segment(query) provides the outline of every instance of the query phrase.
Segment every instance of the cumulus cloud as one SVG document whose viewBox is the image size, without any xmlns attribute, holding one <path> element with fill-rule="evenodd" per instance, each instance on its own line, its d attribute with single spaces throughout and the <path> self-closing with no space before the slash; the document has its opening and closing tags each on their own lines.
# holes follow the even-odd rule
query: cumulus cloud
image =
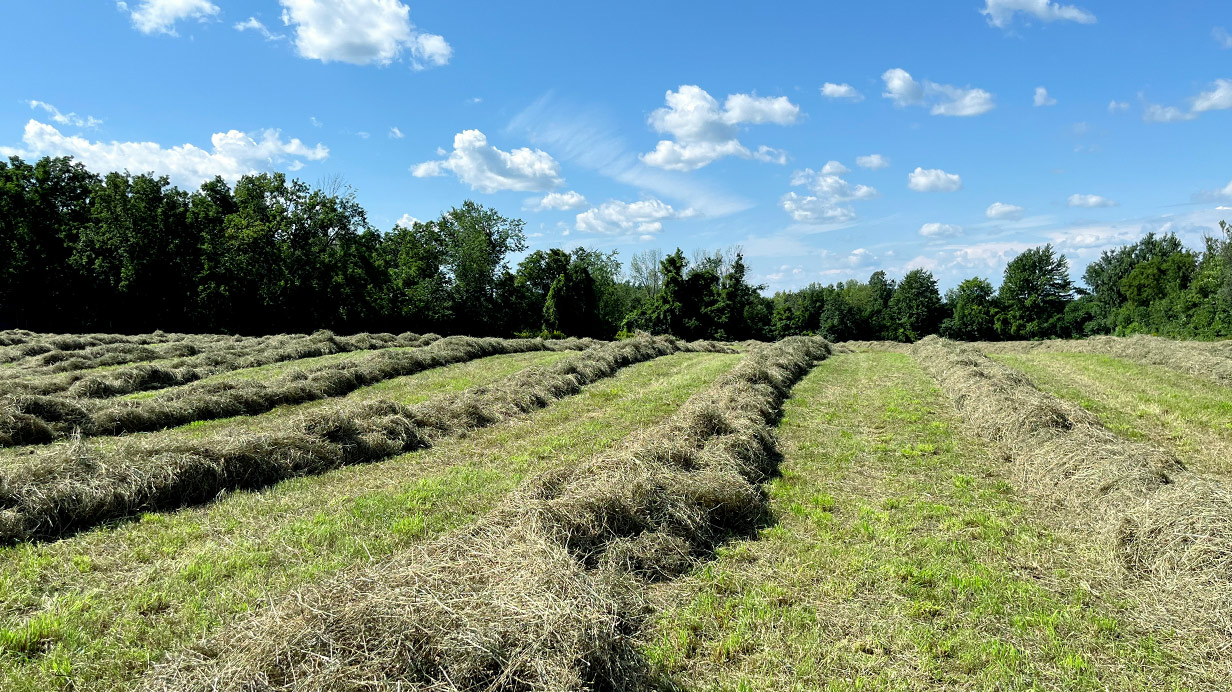
<svg viewBox="0 0 1232 692">
<path fill-rule="evenodd" d="M 1025 208 L 1020 206 L 999 202 L 995 202 L 986 209 L 985 214 L 986 218 L 996 220 L 1017 220 L 1021 218 Z"/>
<path fill-rule="evenodd" d="M 279 0 L 283 7 L 282 22 L 295 30 L 296 49 L 302 57 L 327 62 L 339 61 L 357 65 L 377 64 L 387 65 L 407 54 L 414 69 L 446 65 L 452 57 L 452 48 L 442 36 L 418 31 L 409 18 L 409 7 L 397 0 Z"/>
<path fill-rule="evenodd" d="M 1192 113 L 1183 111 L 1173 106 L 1164 106 L 1157 104 L 1147 104 L 1144 106 L 1143 117 L 1144 121 L 1148 122 L 1163 123 L 1178 122 L 1192 120 L 1197 116 Z"/>
<path fill-rule="evenodd" d="M 575 221 L 575 229 L 581 232 L 605 235 L 640 234 L 643 239 L 647 239 L 652 234 L 661 231 L 663 220 L 688 218 L 698 215 L 693 209 L 678 210 L 657 199 L 651 198 L 631 203 L 616 200 L 612 200 L 578 214 Z"/>
<path fill-rule="evenodd" d="M 586 197 L 575 191 L 568 191 L 563 193 L 555 192 L 549 193 L 541 198 L 528 200 L 528 207 L 534 211 L 557 210 L 568 210 L 581 208 L 587 205 Z"/>
<path fill-rule="evenodd" d="M 820 172 L 823 175 L 842 175 L 850 172 L 848 168 L 838 161 L 831 160 L 824 164 Z"/>
<path fill-rule="evenodd" d="M 755 156 L 738 141 L 739 125 L 769 124 L 788 125 L 797 121 L 801 109 L 784 97 L 759 97 L 749 94 L 733 94 L 728 96 L 722 106 L 706 91 L 695 85 L 682 85 L 675 91 L 668 91 L 665 96 L 666 106 L 653 111 L 647 121 L 655 131 L 671 135 L 673 140 L 660 140 L 653 151 L 640 155 L 641 160 L 650 165 L 670 170 L 685 171 L 695 170 L 726 156 L 749 158 Z"/>
<path fill-rule="evenodd" d="M 908 175 L 908 185 L 909 189 L 922 192 L 950 192 L 959 190 L 962 186 L 961 177 L 957 174 L 948 173 L 940 169 L 925 169 L 918 167 Z"/>
<path fill-rule="evenodd" d="M 1110 207 L 1117 206 L 1117 202 L 1101 196 L 1092 194 L 1074 194 L 1069 197 L 1067 202 L 1069 207 L 1095 208 Z"/>
<path fill-rule="evenodd" d="M 50 114 L 52 121 L 62 125 L 68 125 L 85 128 L 96 128 L 101 125 L 103 121 L 92 116 L 87 115 L 83 118 L 72 112 L 68 113 L 63 113 L 56 107 L 48 103 L 36 100 L 29 100 L 28 105 L 33 109 L 40 109 Z"/>
<path fill-rule="evenodd" d="M 1107 109 L 1109 113 L 1114 113 L 1126 111 L 1130 108 L 1130 103 L 1123 101 L 1118 101 L 1114 99 L 1108 103 Z"/>
<path fill-rule="evenodd" d="M 762 162 L 773 163 L 779 165 L 785 165 L 788 161 L 788 156 L 785 151 L 773 148 L 765 145 L 760 145 L 757 150 L 752 153 L 752 158 Z"/>
<path fill-rule="evenodd" d="M 408 214 L 404 213 L 395 223 L 396 226 L 411 229 L 416 223 L 420 223 L 421 220 Z"/>
<path fill-rule="evenodd" d="M 548 190 L 562 183 L 558 161 L 544 151 L 525 147 L 506 152 L 488 144 L 486 137 L 480 130 L 466 130 L 455 135 L 453 149 L 444 160 L 422 162 L 411 168 L 414 177 L 431 177 L 444 175 L 446 171 L 452 172 L 463 182 L 484 193 L 491 193 L 504 190 L 523 191 Z"/>
<path fill-rule="evenodd" d="M 951 85 L 937 83 L 927 80 L 920 82 L 916 80 L 907 72 L 900 68 L 891 68 L 881 75 L 886 88 L 882 96 L 892 101 L 897 107 L 914 106 L 929 106 L 931 114 L 962 117 L 979 115 L 992 110 L 995 106 L 993 96 L 985 90 L 976 88 L 962 88 Z"/>
<path fill-rule="evenodd" d="M 1056 99 L 1049 96 L 1046 88 L 1042 86 L 1037 86 L 1034 91 L 1033 102 L 1034 107 L 1039 107 L 1055 105 L 1057 103 Z"/>
<path fill-rule="evenodd" d="M 233 28 L 238 31 L 254 31 L 261 35 L 268 41 L 274 41 L 284 39 L 285 35 L 272 33 L 263 23 L 255 18 L 250 16 L 247 20 L 234 24 Z"/>
<path fill-rule="evenodd" d="M 1193 100 L 1192 112 L 1203 112 L 1213 110 L 1223 110 L 1232 108 L 1232 80 L 1226 79 L 1216 79 L 1210 90 L 1202 92 Z"/>
<path fill-rule="evenodd" d="M 924 223 L 919 230 L 919 234 L 924 237 L 930 238 L 949 237 L 960 235 L 962 232 L 962 227 L 957 225 L 938 223 Z"/>
<path fill-rule="evenodd" d="M 864 95 L 847 83 L 838 84 L 827 82 L 821 87 L 821 94 L 827 98 L 839 100 L 847 100 L 855 102 L 863 101 Z"/>
<path fill-rule="evenodd" d="M 141 0 L 135 7 L 131 7 L 125 2 L 118 2 L 117 6 L 121 11 L 128 12 L 134 28 L 145 34 L 163 34 L 176 37 L 175 24 L 181 20 L 192 19 L 204 22 L 219 14 L 220 8 L 207 0 Z"/>
<path fill-rule="evenodd" d="M 859 167 L 874 170 L 885 168 L 891 165 L 889 159 L 879 154 L 872 154 L 865 156 L 858 156 L 855 161 Z"/>
<path fill-rule="evenodd" d="M 188 143 L 166 148 L 154 142 L 94 142 L 78 136 L 66 136 L 51 125 L 31 120 L 25 126 L 22 140 L 24 148 L 0 147 L 0 155 L 15 155 L 30 158 L 42 156 L 71 156 L 92 170 L 103 172 L 126 170 L 135 173 L 151 172 L 167 175 L 178 185 L 193 187 L 216 176 L 233 181 L 243 175 L 282 166 L 293 171 L 302 167 L 305 161 L 319 161 L 329 157 L 329 149 L 320 143 L 311 148 L 295 137 L 284 141 L 279 130 L 269 129 L 254 133 L 246 133 L 235 130 L 213 134 L 209 151 Z"/>
<path fill-rule="evenodd" d="M 392 126 L 388 132 L 388 137 L 392 139 L 401 139 L 405 136 L 397 126 Z"/>
<path fill-rule="evenodd" d="M 806 187 L 811 194 L 802 195 L 793 191 L 786 194 L 780 199 L 780 205 L 794 221 L 802 223 L 843 223 L 854 219 L 856 215 L 849 202 L 873 198 L 878 194 L 875 188 L 864 185 L 852 185 L 834 171 L 846 173 L 847 169 L 837 162 L 828 162 L 821 173 L 806 169 L 793 173 L 791 185 Z"/>
<path fill-rule="evenodd" d="M 1002 29 L 1013 23 L 1015 15 L 1019 13 L 1033 17 L 1041 21 L 1048 22 L 1063 20 L 1086 24 L 1096 23 L 1096 18 L 1094 14 L 1073 5 L 1065 5 L 1049 0 L 986 0 L 985 8 L 981 10 L 991 25 Z"/>
</svg>

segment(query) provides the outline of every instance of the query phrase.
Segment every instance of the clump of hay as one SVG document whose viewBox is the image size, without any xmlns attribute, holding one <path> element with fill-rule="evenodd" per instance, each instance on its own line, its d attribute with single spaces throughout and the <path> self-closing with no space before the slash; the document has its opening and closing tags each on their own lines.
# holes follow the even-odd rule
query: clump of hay
<svg viewBox="0 0 1232 692">
<path fill-rule="evenodd" d="M 481 521 L 386 560 L 334 577 L 225 628 L 212 640 L 155 670 L 145 683 L 148 690 L 391 690 L 396 689 L 487 690 L 647 690 L 649 673 L 632 639 L 649 610 L 642 598 L 645 582 L 681 574 L 728 536 L 748 532 L 762 520 L 768 503 L 758 481 L 772 471 L 777 455 L 771 429 L 791 385 L 831 351 L 828 343 L 817 338 L 795 337 L 751 351 L 737 367 L 687 403 L 666 422 L 630 439 L 625 447 L 572 468 L 550 471 L 526 484 Z"/>
<path fill-rule="evenodd" d="M 714 348 L 709 344 L 683 344 L 667 337 L 649 337 L 599 345 L 545 367 L 528 368 L 497 383 L 439 396 L 413 407 L 383 400 L 355 404 L 345 403 L 303 414 L 277 431 L 237 435 L 229 430 L 198 438 L 138 439 L 99 450 L 80 440 L 49 448 L 4 470 L 0 480 L 5 484 L 16 519 L 0 530 L 0 541 L 47 538 L 139 512 L 208 502 L 225 490 L 262 487 L 290 477 L 318 474 L 340 466 L 372 462 L 431 444 L 433 440 L 496 423 L 547 405 L 629 365 L 683 350 Z M 501 340 L 471 340 L 486 354 Z M 436 354 L 430 362 L 463 352 L 452 350 Z"/>
</svg>

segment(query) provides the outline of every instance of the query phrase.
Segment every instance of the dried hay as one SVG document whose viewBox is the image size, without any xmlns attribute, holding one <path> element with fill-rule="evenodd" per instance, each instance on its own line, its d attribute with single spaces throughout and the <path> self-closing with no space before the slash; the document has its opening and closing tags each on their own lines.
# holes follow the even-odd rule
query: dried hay
<svg viewBox="0 0 1232 692">
<path fill-rule="evenodd" d="M 52 447 L 7 468 L 0 477 L 16 520 L 10 518 L 7 529 L 0 528 L 0 542 L 52 537 L 138 512 L 209 502 L 224 490 L 262 487 L 290 477 L 318 474 L 341 466 L 371 462 L 430 445 L 432 441 L 496 423 L 550 404 L 626 366 L 683 350 L 712 349 L 712 344 L 686 344 L 658 336 L 604 344 L 545 367 L 528 368 L 497 383 L 437 397 L 410 408 L 389 400 L 341 404 L 303 414 L 276 431 L 239 435 L 227 429 L 202 438 L 136 439 L 103 449 L 88 447 L 79 437 L 70 444 Z"/>
<path fill-rule="evenodd" d="M 642 598 L 644 582 L 679 575 L 731 534 L 747 532 L 763 518 L 768 503 L 758 483 L 773 467 L 776 454 L 771 428 L 790 386 L 831 350 L 824 340 L 797 336 L 753 351 L 730 373 L 686 403 L 669 421 L 633 438 L 619 451 L 598 456 L 576 468 L 552 470 L 529 482 L 481 521 L 390 558 L 335 577 L 222 629 L 213 640 L 156 669 L 146 680 L 146 690 L 647 690 L 650 672 L 631 638 L 649 612 Z"/>
<path fill-rule="evenodd" d="M 1232 491 L 1224 480 L 1191 473 L 1176 456 L 1153 445 L 1126 440 L 1103 428 L 1091 414 L 1036 389 L 1024 376 L 984 356 L 974 348 L 931 336 L 914 346 L 914 353 L 923 368 L 936 378 L 976 435 L 999 444 L 1014 465 L 1011 476 L 1024 491 L 1047 498 L 1066 509 L 1068 523 L 1104 538 L 1110 561 L 1128 585 L 1137 584 L 1139 597 L 1156 604 L 1177 629 L 1193 627 L 1227 638 L 1226 622 L 1232 619 Z"/>
</svg>

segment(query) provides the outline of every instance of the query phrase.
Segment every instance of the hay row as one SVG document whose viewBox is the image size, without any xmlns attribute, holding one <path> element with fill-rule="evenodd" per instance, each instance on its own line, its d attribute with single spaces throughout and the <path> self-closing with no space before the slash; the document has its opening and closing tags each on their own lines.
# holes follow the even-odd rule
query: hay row
<svg viewBox="0 0 1232 692">
<path fill-rule="evenodd" d="M 629 365 L 683 350 L 724 350 L 710 343 L 683 344 L 671 339 L 644 337 L 598 346 L 549 366 L 528 368 L 495 384 L 437 397 L 411 408 L 388 400 L 341 404 L 303 414 L 271 431 L 239 435 L 222 430 L 204 438 L 135 439 L 106 450 L 93 448 L 79 439 L 10 465 L 0 477 L 0 543 L 33 538 L 47 538 L 139 512 L 208 502 L 224 490 L 261 488 L 290 477 L 318 474 L 341 466 L 371 462 L 430 445 L 435 440 L 492 424 L 543 407 Z"/>
<path fill-rule="evenodd" d="M 1222 630 L 1226 638 L 1232 611 L 1232 491 L 1224 481 L 1193 473 L 1174 455 L 1153 445 L 1126 440 L 1104 428 L 1092 414 L 1035 388 L 1025 376 L 985 356 L 975 348 L 930 336 L 913 347 L 915 357 L 938 381 L 976 435 L 999 445 L 1014 465 L 1010 478 L 1024 490 L 1063 508 L 1070 524 L 1099 536 L 1116 573 L 1173 619 L 1170 625 L 1183 630 L 1201 620 L 1207 632 Z"/>
<path fill-rule="evenodd" d="M 853 340 L 839 343 L 835 346 L 844 347 L 853 351 L 909 353 L 911 348 L 911 344 L 892 341 L 881 341 Z"/>
<path fill-rule="evenodd" d="M 54 351 L 67 351 L 80 350 L 107 344 L 128 343 L 145 345 L 180 341 L 191 336 L 186 334 L 157 332 L 138 335 L 101 334 L 41 334 L 19 330 L 14 330 L 1 333 L 5 336 L 0 341 L 0 363 L 8 363 Z"/>
<path fill-rule="evenodd" d="M 645 690 L 651 675 L 632 638 L 649 612 L 643 596 L 647 582 L 683 574 L 728 537 L 747 534 L 764 522 L 769 505 L 761 484 L 778 466 L 772 427 L 791 386 L 831 350 L 826 341 L 811 337 L 796 337 L 753 349 L 730 373 L 683 405 L 668 421 L 628 440 L 619 451 L 601 455 L 575 467 L 548 472 L 528 482 L 499 507 L 472 526 L 424 543 L 405 553 L 336 576 L 223 628 L 212 640 L 155 669 L 145 680 L 145 690 L 540 690 Z"/>
<path fill-rule="evenodd" d="M 574 339 L 557 340 L 448 337 L 421 348 L 376 351 L 357 359 L 297 370 L 265 382 L 238 378 L 169 388 L 148 399 L 75 400 L 65 397 L 22 395 L 8 398 L 7 406 L 0 406 L 0 446 L 43 443 L 77 434 L 85 436 L 112 435 L 160 430 L 197 421 L 264 413 L 277 407 L 342 396 L 362 387 L 429 369 L 489 356 L 543 350 L 583 350 L 599 342 Z"/>
<path fill-rule="evenodd" d="M 1182 341 L 1147 335 L 1136 335 L 1128 337 L 1096 336 L 1078 340 L 1058 340 L 1003 342 L 982 342 L 975 344 L 984 353 L 1029 353 L 1034 351 L 1094 353 L 1113 356 L 1136 362 L 1165 367 L 1226 386 L 1232 386 L 1232 345 L 1227 342 L 1206 342 Z"/>
<path fill-rule="evenodd" d="M 254 338 L 220 337 L 213 335 L 199 335 L 185 338 L 181 340 L 146 345 L 124 342 L 94 346 L 78 350 L 55 350 L 27 358 L 0 371 L 0 378 L 7 379 L 24 378 L 126 364 L 133 362 L 191 357 L 207 351 L 223 351 L 262 343 L 269 338 Z"/>
<path fill-rule="evenodd" d="M 184 385 L 215 375 L 237 370 L 344 352 L 427 345 L 439 339 L 436 334 L 359 334 L 348 337 L 338 337 L 327 331 L 320 331 L 310 335 L 277 336 L 246 340 L 235 345 L 205 350 L 194 356 L 161 363 L 141 363 L 94 374 L 78 372 L 49 376 L 27 377 L 3 385 L 11 394 L 54 395 L 63 392 L 73 398 L 108 398 L 136 392 Z M 15 375 L 21 377 L 20 369 Z"/>
</svg>

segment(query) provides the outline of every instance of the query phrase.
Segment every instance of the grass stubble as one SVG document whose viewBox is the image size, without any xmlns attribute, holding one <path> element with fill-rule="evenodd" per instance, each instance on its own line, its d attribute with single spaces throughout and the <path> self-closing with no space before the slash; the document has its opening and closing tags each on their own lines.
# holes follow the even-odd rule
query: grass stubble
<svg viewBox="0 0 1232 692">
<path fill-rule="evenodd" d="M 1212 689 L 1219 676 L 1190 676 L 1151 634 L 1125 621 L 1126 605 L 1091 588 L 1083 569 L 1104 566 L 1082 535 L 1073 533 L 1004 480 L 1002 459 L 985 442 L 961 433 L 963 423 L 933 379 L 906 353 L 878 351 L 842 355 L 824 362 L 796 386 L 778 430 L 783 454 L 782 475 L 769 485 L 774 522 L 755 537 L 722 546 L 716 560 L 652 592 L 658 611 L 638 638 L 648 658 L 671 680 L 673 690 L 1075 690 Z"/>
</svg>

